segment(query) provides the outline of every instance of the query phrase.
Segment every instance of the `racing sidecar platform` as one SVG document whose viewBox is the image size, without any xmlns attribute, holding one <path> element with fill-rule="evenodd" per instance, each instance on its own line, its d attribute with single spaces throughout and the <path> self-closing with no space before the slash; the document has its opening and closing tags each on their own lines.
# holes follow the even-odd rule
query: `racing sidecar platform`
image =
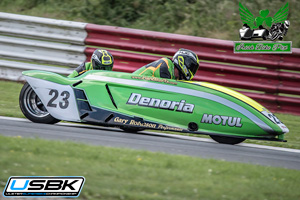
<svg viewBox="0 0 300 200">
<path fill-rule="evenodd" d="M 141 76 L 119 72 L 95 71 L 89 71 L 76 78 L 69 78 L 50 72 L 35 70 L 22 72 L 27 82 L 20 93 L 20 107 L 25 116 L 33 122 L 42 123 L 55 123 L 61 120 L 109 126 L 116 126 L 128 131 L 137 131 L 147 129 L 210 135 L 216 142 L 231 144 L 236 144 L 248 139 L 257 139 L 277 141 L 284 141 L 284 136 L 289 130 L 277 117 L 260 104 L 246 96 L 228 88 L 206 82 L 182 81 Z"/>
</svg>

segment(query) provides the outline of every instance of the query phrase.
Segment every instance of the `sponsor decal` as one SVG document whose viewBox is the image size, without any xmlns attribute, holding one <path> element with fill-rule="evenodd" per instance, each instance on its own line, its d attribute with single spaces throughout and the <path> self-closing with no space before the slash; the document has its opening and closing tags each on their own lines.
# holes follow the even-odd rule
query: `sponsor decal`
<svg viewBox="0 0 300 200">
<path fill-rule="evenodd" d="M 225 126 L 227 125 L 231 127 L 242 127 L 242 122 L 241 124 L 242 118 L 236 117 L 224 116 L 208 114 L 205 114 L 202 116 L 201 123 L 205 123 L 219 125 Z"/>
<path fill-rule="evenodd" d="M 149 128 L 156 128 L 157 125 L 152 123 L 142 122 L 134 120 L 130 120 L 130 121 L 129 125 L 138 126 Z"/>
<path fill-rule="evenodd" d="M 273 122 L 273 123 L 278 124 L 282 124 L 282 123 L 274 114 L 273 115 L 270 111 L 266 110 L 260 113 L 262 113 L 263 114 Z"/>
<path fill-rule="evenodd" d="M 258 39 L 269 40 L 272 42 L 258 41 L 253 42 L 235 41 L 234 44 L 234 53 L 292 53 L 292 42 L 275 42 L 278 40 L 282 40 L 287 34 L 290 26 L 290 22 L 287 18 L 289 11 L 289 3 L 287 3 L 280 8 L 273 16 L 268 16 L 270 12 L 268 9 L 262 10 L 259 11 L 259 16 L 253 15 L 249 9 L 243 4 L 239 3 L 239 8 L 241 20 L 243 24 L 242 28 L 239 31 L 239 35 L 241 40 L 247 40 Z"/>
<path fill-rule="evenodd" d="M 166 131 L 183 131 L 183 129 L 181 128 L 173 127 L 161 124 L 157 124 L 151 123 L 143 122 L 132 120 L 131 119 L 129 125 L 137 126 L 146 127 L 144 128 L 149 128 L 160 129 Z"/>
<path fill-rule="evenodd" d="M 156 82 L 165 83 L 175 85 L 177 85 L 177 82 L 168 80 L 169 79 L 163 79 L 155 77 L 143 76 L 133 76 L 130 78 L 135 79 L 146 80 Z"/>
<path fill-rule="evenodd" d="M 288 133 L 289 131 L 289 130 L 275 115 L 268 110 L 266 109 L 263 110 L 265 111 L 260 112 L 264 115 L 275 124 L 276 124 L 280 127 L 283 132 L 284 133 Z"/>
<path fill-rule="evenodd" d="M 137 121 L 133 119 L 129 120 L 127 119 L 123 119 L 119 117 L 115 117 L 113 121 L 117 123 L 123 124 L 124 125 L 128 125 L 142 127 L 146 128 L 159 129 L 166 131 L 183 131 L 183 129 L 182 128 L 167 126 L 168 125 L 159 124 L 148 122 L 141 121 Z"/>
<path fill-rule="evenodd" d="M 132 105 L 136 105 L 148 107 L 163 109 L 172 110 L 179 112 L 193 113 L 193 112 L 195 105 L 193 104 L 186 103 L 186 101 L 184 100 L 182 100 L 179 102 L 174 101 L 157 99 L 157 98 L 142 97 L 142 95 L 137 93 L 131 93 L 131 95 L 126 103 Z"/>
<path fill-rule="evenodd" d="M 158 127 L 158 129 L 161 129 L 165 131 L 183 131 L 183 129 L 182 128 L 172 127 L 160 124 Z"/>
<path fill-rule="evenodd" d="M 20 176 L 16 177 L 11 177 L 9 178 L 3 193 L 3 196 L 8 197 L 22 196 L 23 197 L 43 197 L 47 196 L 56 197 L 78 197 L 80 194 L 82 188 L 85 181 L 85 178 L 81 176 L 77 177 L 62 177 L 58 176 L 54 177 L 39 176 L 37 177 L 31 176 L 25 177 L 27 176 Z"/>
<path fill-rule="evenodd" d="M 123 119 L 119 117 L 115 117 L 114 119 L 114 123 L 115 122 L 123 124 L 128 124 L 126 123 L 130 120 L 126 119 Z"/>
</svg>

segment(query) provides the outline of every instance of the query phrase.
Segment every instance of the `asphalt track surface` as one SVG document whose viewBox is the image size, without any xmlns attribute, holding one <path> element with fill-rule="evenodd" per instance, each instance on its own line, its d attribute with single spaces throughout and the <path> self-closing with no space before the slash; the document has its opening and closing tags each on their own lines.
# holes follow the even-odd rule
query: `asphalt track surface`
<svg viewBox="0 0 300 200">
<path fill-rule="evenodd" d="M 43 139 L 58 140 L 65 140 L 96 145 L 115 147 L 120 147 L 157 152 L 162 152 L 170 154 L 175 154 L 199 157 L 204 158 L 210 158 L 229 161 L 256 164 L 261 165 L 288 168 L 300 170 L 300 150 L 289 149 L 247 144 L 243 143 L 238 145 L 231 145 L 219 144 L 209 139 L 203 139 L 194 137 L 170 135 L 169 134 L 145 132 L 137 133 L 128 133 L 116 128 L 112 128 L 65 123 L 59 123 L 55 125 L 39 124 L 31 122 L 25 119 L 12 118 L 4 117 L 0 117 L 0 134 L 7 136 L 38 137 Z"/>
</svg>

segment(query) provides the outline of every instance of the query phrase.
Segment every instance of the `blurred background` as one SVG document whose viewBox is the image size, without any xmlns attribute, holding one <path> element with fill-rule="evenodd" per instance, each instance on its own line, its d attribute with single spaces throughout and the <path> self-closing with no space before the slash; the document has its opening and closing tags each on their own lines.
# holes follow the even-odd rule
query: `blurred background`
<svg viewBox="0 0 300 200">
<path fill-rule="evenodd" d="M 300 47 L 300 5 L 299 1 L 293 0 L 288 1 L 280 0 L 268 1 L 270 0 L 252 0 L 248 1 L 226 0 L 150 0 L 84 0 L 80 1 L 74 0 L 17 0 L 13 1 L 9 0 L 0 0 L 0 11 L 5 12 L 28 15 L 51 18 L 91 23 L 105 25 L 109 25 L 132 28 L 156 31 L 182 34 L 229 40 L 239 40 L 238 30 L 242 27 L 242 23 L 239 13 L 239 2 L 246 6 L 255 17 L 259 15 L 259 10 L 268 9 L 270 12 L 269 16 L 273 17 L 276 12 L 289 1 L 289 12 L 288 19 L 292 23 L 287 35 L 284 40 L 293 42 L 293 47 Z"/>
</svg>

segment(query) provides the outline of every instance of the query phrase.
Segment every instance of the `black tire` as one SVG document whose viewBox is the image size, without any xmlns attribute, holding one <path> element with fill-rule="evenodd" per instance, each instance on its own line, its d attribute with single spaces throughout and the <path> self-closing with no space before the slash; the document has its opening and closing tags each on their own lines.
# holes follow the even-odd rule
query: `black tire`
<svg viewBox="0 0 300 200">
<path fill-rule="evenodd" d="M 265 40 L 267 39 L 266 35 L 263 35 L 262 39 L 263 37 L 263 40 Z"/>
<path fill-rule="evenodd" d="M 123 131 L 133 133 L 137 133 L 137 132 L 145 130 L 144 128 L 137 128 L 131 127 L 127 127 L 123 126 L 125 127 L 120 127 Z"/>
<path fill-rule="evenodd" d="M 262 37 L 264 39 L 262 40 L 267 40 L 268 34 L 269 36 L 268 31 L 265 31 Z"/>
<path fill-rule="evenodd" d="M 60 121 L 49 114 L 45 107 L 42 103 L 40 99 L 28 83 L 25 83 L 20 93 L 19 100 L 19 102 L 20 108 L 23 114 L 31 121 L 37 123 L 54 124 Z"/>
<path fill-rule="evenodd" d="M 247 139 L 241 138 L 228 137 L 224 136 L 216 136 L 210 135 L 211 138 L 215 141 L 222 144 L 229 144 L 233 145 L 241 143 Z"/>
</svg>

